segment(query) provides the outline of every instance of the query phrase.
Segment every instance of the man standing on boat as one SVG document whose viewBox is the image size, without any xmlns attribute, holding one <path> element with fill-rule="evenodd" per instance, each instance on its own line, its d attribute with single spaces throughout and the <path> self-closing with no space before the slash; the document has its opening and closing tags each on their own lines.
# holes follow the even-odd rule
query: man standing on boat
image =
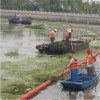
<svg viewBox="0 0 100 100">
<path fill-rule="evenodd" d="M 71 71 L 71 80 L 73 81 L 77 81 L 78 69 L 79 67 L 77 59 L 72 56 L 69 56 L 68 59 L 70 59 L 70 63 L 69 61 L 70 66 L 69 64 Z"/>
<path fill-rule="evenodd" d="M 96 58 L 94 57 L 92 52 L 90 48 L 87 48 L 86 51 L 87 55 L 86 53 L 85 61 L 86 63 L 85 62 L 87 69 L 87 73 L 89 76 L 94 75 L 95 75 L 94 62 L 96 62 Z"/>
<path fill-rule="evenodd" d="M 14 21 L 16 23 L 17 22 L 17 18 L 16 13 L 12 16 L 13 23 Z"/>
<path fill-rule="evenodd" d="M 26 16 L 27 17 L 25 18 L 32 19 L 32 15 L 31 14 L 27 14 Z"/>
<path fill-rule="evenodd" d="M 68 32 L 67 30 L 65 36 L 66 34 L 66 45 L 69 46 L 71 45 L 71 40 L 70 42 L 71 38 L 71 33 L 73 30 L 72 29 L 68 29 Z"/>
<path fill-rule="evenodd" d="M 57 31 L 57 29 L 55 29 L 50 33 L 49 37 L 51 41 L 51 44 L 53 44 L 55 39 L 55 35 Z"/>
</svg>

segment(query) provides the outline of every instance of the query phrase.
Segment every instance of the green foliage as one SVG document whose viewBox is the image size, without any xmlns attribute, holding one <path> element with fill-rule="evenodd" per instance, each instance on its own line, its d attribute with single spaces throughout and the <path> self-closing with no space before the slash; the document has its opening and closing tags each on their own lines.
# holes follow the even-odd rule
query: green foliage
<svg viewBox="0 0 100 100">
<path fill-rule="evenodd" d="M 40 29 L 44 30 L 45 29 L 43 24 L 39 24 L 39 25 L 30 26 L 30 25 L 24 27 L 28 28 L 35 29 Z"/>
<path fill-rule="evenodd" d="M 4 9 L 13 9 L 18 10 L 16 9 L 21 10 L 25 10 L 40 11 L 45 11 L 50 12 L 48 11 L 55 12 L 69 12 L 84 13 L 88 13 L 92 14 L 90 13 L 96 14 L 100 13 L 100 3 L 91 2 L 93 3 L 86 2 L 82 2 L 82 0 L 1 0 L 1 8 Z"/>
<path fill-rule="evenodd" d="M 95 40 L 100 40 L 100 37 L 96 36 L 98 35 L 91 35 L 87 34 L 89 35 L 82 35 L 82 37 L 86 37 L 87 39 L 87 37 L 92 39 Z"/>
<path fill-rule="evenodd" d="M 57 42 L 53 43 L 54 44 L 50 46 L 50 49 L 54 50 L 57 51 L 55 50 L 65 53 L 67 48 L 66 49 L 66 44 L 63 42 L 59 42 L 61 41 Z"/>
<path fill-rule="evenodd" d="M 66 45 L 62 42 L 58 42 L 54 43 L 53 47 L 54 45 L 54 48 L 62 49 L 66 49 Z"/>
<path fill-rule="evenodd" d="M 95 35 L 83 35 L 81 36 L 92 37 L 98 37 Z"/>
<path fill-rule="evenodd" d="M 10 93 L 14 95 L 17 94 L 23 94 L 27 92 L 26 89 L 29 87 L 27 86 L 26 85 L 21 83 L 22 84 L 13 84 L 10 86 L 8 86 L 10 87 L 3 90 L 3 88 L 1 92 L 4 93 Z"/>
<path fill-rule="evenodd" d="M 9 56 L 15 56 L 19 55 L 18 50 L 11 50 L 9 51 L 4 55 Z"/>
</svg>

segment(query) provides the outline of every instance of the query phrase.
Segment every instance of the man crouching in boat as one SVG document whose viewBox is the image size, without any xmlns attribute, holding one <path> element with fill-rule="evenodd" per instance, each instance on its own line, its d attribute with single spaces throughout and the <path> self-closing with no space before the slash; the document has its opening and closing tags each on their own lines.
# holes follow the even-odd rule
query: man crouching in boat
<svg viewBox="0 0 100 100">
<path fill-rule="evenodd" d="M 96 58 L 94 57 L 92 52 L 90 48 L 87 48 L 86 51 L 87 55 L 86 53 L 85 61 L 86 63 L 85 64 L 87 68 L 87 74 L 90 76 L 97 74 L 95 72 L 94 66 L 94 62 L 96 62 Z"/>
<path fill-rule="evenodd" d="M 71 75 L 71 81 L 77 81 L 78 69 L 79 67 L 77 59 L 72 56 L 67 57 L 70 59 L 70 63 Z"/>
</svg>

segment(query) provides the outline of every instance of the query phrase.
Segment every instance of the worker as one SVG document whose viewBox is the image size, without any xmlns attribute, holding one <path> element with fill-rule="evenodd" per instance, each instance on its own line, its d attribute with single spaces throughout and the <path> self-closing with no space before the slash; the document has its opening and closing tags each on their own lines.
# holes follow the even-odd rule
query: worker
<svg viewBox="0 0 100 100">
<path fill-rule="evenodd" d="M 13 22 L 17 22 L 16 13 L 12 16 L 12 18 Z"/>
<path fill-rule="evenodd" d="M 79 67 L 77 59 L 72 56 L 69 56 L 68 59 L 70 59 L 69 66 L 71 70 L 71 80 L 73 81 L 77 81 L 78 69 Z"/>
<path fill-rule="evenodd" d="M 85 64 L 87 68 L 87 73 L 89 76 L 97 74 L 95 72 L 94 66 L 94 62 L 96 62 L 96 59 L 93 54 L 90 48 L 88 48 L 87 47 L 86 52 L 87 53 L 85 59 Z"/>
<path fill-rule="evenodd" d="M 17 20 L 20 24 L 22 20 L 22 17 L 19 15 L 17 15 Z"/>
<path fill-rule="evenodd" d="M 49 37 L 51 41 L 51 44 L 53 44 L 55 39 L 55 35 L 57 31 L 57 29 L 55 29 L 50 33 Z"/>
<path fill-rule="evenodd" d="M 31 14 L 28 14 L 27 13 L 26 18 L 31 19 L 32 17 L 32 15 Z"/>
<path fill-rule="evenodd" d="M 29 15 L 29 19 L 32 19 L 32 15 L 30 13 Z"/>
<path fill-rule="evenodd" d="M 74 31 L 72 29 L 68 29 L 68 31 L 67 30 L 65 35 L 66 35 L 66 44 L 67 46 L 70 46 L 71 44 L 70 42 L 72 42 L 70 41 L 71 40 L 71 32 Z M 69 40 L 70 39 L 70 40 Z"/>
</svg>

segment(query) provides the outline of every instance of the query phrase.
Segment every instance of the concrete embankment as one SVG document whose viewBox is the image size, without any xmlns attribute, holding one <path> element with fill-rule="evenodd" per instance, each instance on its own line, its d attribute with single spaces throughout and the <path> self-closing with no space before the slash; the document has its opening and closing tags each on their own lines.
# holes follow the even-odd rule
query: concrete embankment
<svg viewBox="0 0 100 100">
<path fill-rule="evenodd" d="M 100 15 L 98 14 L 86 14 L 72 13 L 68 13 L 54 12 L 49 12 L 35 11 L 30 11 L 16 10 L 5 10 L 1 9 L 1 16 L 10 16 L 16 13 L 17 14 L 21 15 L 22 16 L 26 16 L 27 14 L 31 14 L 32 15 L 32 19 L 36 20 L 40 20 L 53 21 L 59 21 L 71 23 L 75 23 L 88 24 L 93 24 L 100 25 Z"/>
</svg>

